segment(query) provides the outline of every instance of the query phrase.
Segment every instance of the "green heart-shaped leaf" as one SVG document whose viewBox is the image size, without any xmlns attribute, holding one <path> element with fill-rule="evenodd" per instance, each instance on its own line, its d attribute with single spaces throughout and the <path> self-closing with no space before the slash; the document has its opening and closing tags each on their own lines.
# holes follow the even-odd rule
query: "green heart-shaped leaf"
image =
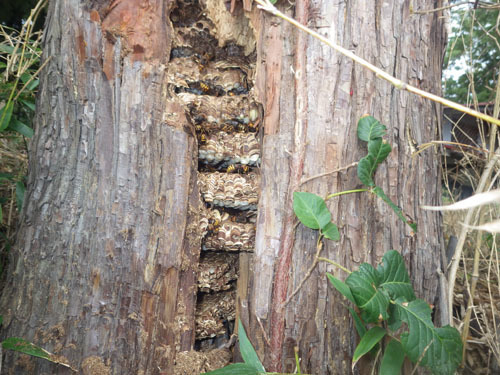
<svg viewBox="0 0 500 375">
<path fill-rule="evenodd" d="M 358 138 L 364 141 L 368 142 L 375 139 L 383 137 L 386 133 L 387 127 L 371 116 L 367 115 L 360 118 L 358 122 L 357 132 Z"/>
<path fill-rule="evenodd" d="M 324 237 L 334 241 L 339 241 L 340 239 L 340 235 L 338 229 L 338 228 L 333 222 L 329 222 L 326 226 L 321 229 L 321 233 L 325 236 Z"/>
<path fill-rule="evenodd" d="M 360 358 L 371 350 L 375 345 L 379 343 L 382 338 L 387 334 L 386 330 L 378 326 L 374 326 L 364 334 L 355 350 L 353 357 L 353 361 L 352 365 L 353 369 L 355 365 Z"/>
<path fill-rule="evenodd" d="M 311 193 L 303 192 L 294 192 L 293 208 L 296 215 L 303 225 L 312 229 L 324 229 L 330 222 L 331 218 L 331 214 L 328 209 L 323 198 Z"/>
<path fill-rule="evenodd" d="M 424 301 L 419 299 L 409 302 L 404 301 L 404 298 L 399 298 L 396 302 L 399 315 L 403 321 L 407 322 L 409 332 L 401 334 L 401 343 L 404 350 L 412 362 L 417 363 L 422 366 L 428 367 L 434 374 L 454 374 L 462 359 L 462 342 L 459 332 L 454 328 L 447 326 L 440 328 L 435 328 L 431 318 L 431 310 L 428 304 Z"/>
</svg>

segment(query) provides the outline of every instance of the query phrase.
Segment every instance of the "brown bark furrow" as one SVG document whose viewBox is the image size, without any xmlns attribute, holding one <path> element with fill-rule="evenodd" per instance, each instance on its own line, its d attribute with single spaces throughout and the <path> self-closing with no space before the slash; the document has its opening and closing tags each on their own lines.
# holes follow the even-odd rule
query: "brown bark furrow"
<svg viewBox="0 0 500 375">
<path fill-rule="evenodd" d="M 421 203 L 439 204 L 438 155 L 427 151 L 412 159 L 408 153 L 408 132 L 419 144 L 435 139 L 436 112 L 428 102 L 399 91 L 285 23 L 256 9 L 245 15 L 239 1 L 203 0 L 66 0 L 50 0 L 43 58 L 52 57 L 41 77 L 35 136 L 32 141 L 26 204 L 0 302 L 4 336 L 23 337 L 53 352 L 85 374 L 197 374 L 224 366 L 232 359 L 228 343 L 238 317 L 267 369 L 294 371 L 294 346 L 298 347 L 303 372 L 318 374 L 370 373 L 372 368 L 361 362 L 351 369 L 351 358 L 358 339 L 343 299 L 326 281 L 325 270 L 344 280 L 345 274 L 321 262 L 288 306 L 281 305 L 291 290 L 297 287 L 313 261 L 317 232 L 295 224 L 291 194 L 298 189 L 322 195 L 361 186 L 354 169 L 312 180 L 299 187 L 302 175 L 309 177 L 350 164 L 366 154 L 366 144 L 356 138 L 356 123 L 367 112 L 388 126 L 387 139 L 394 151 L 376 172 L 375 182 L 419 224 L 419 232 L 415 235 L 377 198 L 370 194 L 342 196 L 327 202 L 342 235 L 339 243 L 325 242 L 322 254 L 353 270 L 362 262 L 376 263 L 389 248 L 399 250 L 407 261 L 417 294 L 431 302 L 436 294 L 441 232 L 438 215 L 417 209 Z M 309 0 L 290 5 L 278 2 L 281 9 L 345 47 L 413 85 L 439 94 L 443 39 L 441 13 L 415 15 L 406 1 L 353 2 Z M 25 359 L 6 352 L 3 364 L 13 374 L 68 374 L 68 369 L 35 359 Z M 414 0 L 414 9 L 424 7 L 426 0 Z M 260 212 L 254 227 L 257 204 Z"/>
<path fill-rule="evenodd" d="M 29 187 L 36 199 L 30 204 L 41 205 L 44 214 L 38 215 L 38 207 L 31 207 L 24 229 L 30 234 L 20 237 L 19 247 L 31 250 L 25 254 L 15 251 L 12 266 L 17 268 L 24 263 L 22 275 L 14 273 L 15 283 L 27 285 L 26 291 L 30 296 L 29 312 L 17 311 L 6 292 L 1 311 L 10 310 L 5 321 L 14 334 L 31 340 L 67 360 L 74 368 L 86 367 L 92 360 L 102 364 L 102 371 L 118 374 L 146 372 L 172 364 L 172 352 L 164 353 L 169 343 L 174 348 L 179 336 L 170 322 L 174 320 L 178 286 L 187 287 L 186 279 L 177 272 L 181 267 L 182 244 L 171 237 L 184 231 L 188 201 L 185 191 L 192 188 L 190 168 L 193 143 L 186 134 L 160 123 L 159 109 L 163 67 L 159 60 L 143 62 L 137 53 L 128 54 L 120 50 L 119 38 L 103 47 L 119 60 L 111 63 L 120 70 L 103 72 L 98 39 L 103 35 L 99 21 L 89 22 L 84 2 L 54 0 L 51 4 L 44 57 L 52 56 L 41 82 L 41 111 L 37 119 L 39 131 L 34 140 Z M 33 367 L 23 368 L 29 361 L 7 364 L 13 373 L 68 373 L 65 369 L 46 362 L 33 361 Z M 155 34 L 160 37 L 156 52 L 145 51 L 144 58 L 149 60 L 155 53 L 169 53 L 163 44 L 168 38 L 160 27 Z M 163 13 L 162 3 L 155 9 L 149 9 L 153 26 Z M 183 165 L 182 177 L 173 182 L 177 164 Z M 78 58 L 71 47 L 74 40 L 80 40 Z M 162 147 L 169 150 L 170 163 L 166 163 Z M 106 74 L 118 74 L 120 79 L 106 80 Z M 170 221 L 175 222 L 170 231 L 164 229 Z M 56 149 L 58 158 L 46 154 Z M 160 201 L 159 214 L 152 213 Z M 66 25 L 62 35 L 59 22 Z M 167 293 L 175 302 L 167 303 Z M 44 228 L 39 234 L 31 228 Z M 138 30 L 135 36 L 144 37 Z"/>
<path fill-rule="evenodd" d="M 434 155 L 427 154 L 412 159 L 407 151 L 406 129 L 409 125 L 423 143 L 432 138 L 436 122 L 432 104 L 400 92 L 359 66 L 306 36 L 303 56 L 296 53 L 297 43 L 288 27 L 275 18 L 265 16 L 259 28 L 265 31 L 257 43 L 263 75 L 257 77 L 258 89 L 265 104 L 265 150 L 262 156 L 262 196 L 260 202 L 255 254 L 257 279 L 250 303 L 250 310 L 263 322 L 267 334 L 274 332 L 277 338 L 270 344 L 277 350 L 281 349 L 282 360 L 276 365 L 286 372 L 293 372 L 293 346 L 298 345 L 304 372 L 323 374 L 351 373 L 350 360 L 358 339 L 341 296 L 329 286 L 324 274 L 327 270 L 343 280 L 347 276 L 330 265 L 321 263 L 290 304 L 284 308 L 282 319 L 269 320 L 269 315 L 278 304 L 276 297 L 270 298 L 266 285 L 273 285 L 277 296 L 277 272 L 269 274 L 278 261 L 285 265 L 285 256 L 277 256 L 277 249 L 284 250 L 291 242 L 286 234 L 291 226 L 283 206 L 293 188 L 296 167 L 292 166 L 295 150 L 293 144 L 294 134 L 300 133 L 300 95 L 306 102 L 307 135 L 305 140 L 304 176 L 313 176 L 353 163 L 366 154 L 366 144 L 356 138 L 356 124 L 363 114 L 371 114 L 388 126 L 388 141 L 394 148 L 387 161 L 380 166 L 375 177 L 377 184 L 420 225 L 426 226 L 414 236 L 383 202 L 368 194 L 342 196 L 327 202 L 334 222 L 339 225 L 341 239 L 339 243 L 326 241 L 322 254 L 353 270 L 362 262 L 376 263 L 387 250 L 395 249 L 401 252 L 409 264 L 416 289 L 425 295 L 434 296 L 437 283 L 435 272 L 439 250 L 439 221 L 435 216 L 419 211 L 418 207 L 426 196 L 438 197 L 440 186 L 437 182 L 439 163 Z M 354 3 L 309 0 L 309 18 L 301 20 L 317 31 L 407 82 L 417 85 L 428 85 L 431 92 L 440 92 L 439 60 L 442 51 L 441 24 L 437 14 L 416 17 L 412 15 L 406 2 L 378 2 L 369 7 Z M 297 287 L 313 261 L 314 247 L 317 238 L 315 232 L 298 225 L 294 238 L 290 278 L 284 289 L 292 290 Z M 298 189 L 321 195 L 361 187 L 354 167 L 344 172 L 312 180 Z M 266 347 L 260 324 L 252 320 L 252 340 Z M 289 95 L 295 80 L 306 94 Z M 287 14 L 297 17 L 304 13 L 298 8 L 287 9 Z M 266 365 L 275 363 L 268 350 L 263 349 L 259 354 L 266 353 Z M 371 370 L 359 363 L 353 372 L 367 373 Z M 284 322 L 283 336 L 277 323 Z M 304 66 L 302 78 L 296 66 Z M 280 179 L 271 178 L 279 173 Z"/>
<path fill-rule="evenodd" d="M 274 281 L 273 296 L 273 303 L 271 311 L 270 328 L 270 351 L 266 359 L 271 371 L 281 371 L 283 367 L 282 358 L 284 351 L 285 314 L 284 303 L 288 294 L 289 282 L 291 274 L 290 269 L 295 238 L 295 229 L 294 225 L 295 217 L 293 206 L 293 194 L 299 187 L 303 172 L 304 164 L 308 123 L 307 110 L 308 110 L 306 68 L 306 57 L 307 35 L 297 30 L 298 35 L 296 40 L 294 68 L 295 82 L 295 121 L 293 139 L 293 151 L 290 164 L 291 168 L 287 196 L 284 206 L 286 214 L 283 222 L 286 229 L 282 235 Z M 308 19 L 309 1 L 304 1 L 296 4 L 296 21 L 306 24 Z"/>
</svg>

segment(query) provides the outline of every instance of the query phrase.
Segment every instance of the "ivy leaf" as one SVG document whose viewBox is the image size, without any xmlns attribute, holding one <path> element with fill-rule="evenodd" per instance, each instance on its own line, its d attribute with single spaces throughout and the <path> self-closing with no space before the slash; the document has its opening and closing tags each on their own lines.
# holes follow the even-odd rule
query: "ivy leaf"
<svg viewBox="0 0 500 375">
<path fill-rule="evenodd" d="M 417 232 L 417 225 L 414 223 L 407 220 L 400 207 L 399 207 L 391 201 L 389 197 L 387 197 L 383 190 L 379 187 L 378 186 L 374 187 L 373 192 L 374 193 L 386 203 L 387 203 L 400 219 L 409 226 L 410 226 L 415 233 Z"/>
<path fill-rule="evenodd" d="M 357 361 L 364 355 L 370 351 L 375 345 L 379 343 L 382 338 L 386 335 L 386 330 L 378 326 L 374 326 L 368 331 L 364 334 L 354 352 L 353 358 L 352 369 L 356 365 Z"/>
<path fill-rule="evenodd" d="M 398 311 L 398 310 L 395 304 L 391 303 L 389 306 L 389 319 L 387 320 L 387 324 L 390 331 L 394 332 L 398 330 L 402 325 L 402 321 L 399 316 Z"/>
<path fill-rule="evenodd" d="M 359 336 L 362 338 L 367 331 L 367 330 L 362 321 L 359 317 L 357 313 L 351 307 L 347 307 L 350 313 L 353 318 L 355 325 L 356 330 Z"/>
<path fill-rule="evenodd" d="M 407 323 L 409 332 L 401 334 L 401 343 L 404 350 L 412 362 L 417 363 L 428 368 L 435 374 L 454 374 L 462 359 L 462 342 L 459 332 L 454 328 L 447 326 L 440 328 L 435 328 L 431 319 L 431 310 L 428 304 L 424 301 L 419 299 L 409 302 L 404 302 L 404 298 L 397 298 L 396 304 L 400 318 Z"/>
<path fill-rule="evenodd" d="M 386 253 L 383 258 L 383 263 L 379 265 L 377 269 L 369 264 L 365 263 L 361 265 L 358 271 L 352 272 L 346 280 L 345 284 L 349 287 L 356 304 L 362 311 L 362 318 L 369 323 L 375 323 L 382 319 L 388 319 L 389 298 L 404 297 L 408 302 L 415 299 L 412 285 L 404 263 L 404 260 L 398 252 L 393 250 Z M 397 319 L 390 322 L 394 325 L 398 324 Z"/>
<path fill-rule="evenodd" d="M 375 184 L 372 177 L 372 165 L 374 164 L 374 160 L 372 156 L 368 155 L 359 160 L 359 164 L 358 162 L 357 173 L 358 177 L 362 183 L 366 186 L 370 187 L 375 186 Z"/>
<path fill-rule="evenodd" d="M 368 155 L 364 157 L 359 161 L 357 171 L 358 177 L 364 185 L 371 187 L 375 185 L 373 180 L 373 176 L 376 170 L 377 166 L 387 158 L 392 149 L 390 145 L 381 141 L 383 140 L 379 138 L 374 140 L 369 141 L 368 146 Z"/>
<path fill-rule="evenodd" d="M 372 167 L 373 168 L 372 173 L 374 173 L 378 165 L 384 161 L 392 150 L 390 144 L 386 143 L 380 138 L 374 140 L 370 140 L 368 144 L 368 150 L 369 154 L 374 158 L 374 163 Z"/>
<path fill-rule="evenodd" d="M 351 302 L 356 303 L 349 287 L 343 282 L 331 274 L 327 272 L 327 277 L 330 282 L 337 290 L 339 292 Z M 367 330 L 365 327 L 363 322 L 355 311 L 351 307 L 347 307 L 354 321 L 355 327 L 360 337 L 363 337 Z"/>
<path fill-rule="evenodd" d="M 389 317 L 387 311 L 389 303 L 389 299 L 385 291 L 379 288 L 381 282 L 381 278 L 377 270 L 367 263 L 363 263 L 358 270 L 351 273 L 347 278 L 345 282 L 349 287 L 357 306 L 362 310 L 362 319 L 368 323 L 376 323 L 381 319 L 385 320 Z"/>
<path fill-rule="evenodd" d="M 338 228 L 333 222 L 329 222 L 325 227 L 323 227 L 321 231 L 324 236 L 325 237 L 331 240 L 335 241 L 339 241 L 340 239 L 340 235 L 338 229 Z"/>
<path fill-rule="evenodd" d="M 386 133 L 387 127 L 371 116 L 367 115 L 360 118 L 358 122 L 357 134 L 359 139 L 368 142 L 378 138 L 382 138 Z"/>
<path fill-rule="evenodd" d="M 243 363 L 232 364 L 227 366 L 223 368 L 208 372 L 204 373 L 207 375 L 258 375 L 263 373 L 258 371 L 250 365 Z"/>
<path fill-rule="evenodd" d="M 331 214 L 329 211 L 323 198 L 311 193 L 303 192 L 294 192 L 293 208 L 296 215 L 303 225 L 312 229 L 323 229 L 331 222 Z"/>
<path fill-rule="evenodd" d="M 240 320 L 238 320 L 238 336 L 240 345 L 240 349 L 241 355 L 245 363 L 246 364 L 251 366 L 255 371 L 260 372 L 266 372 L 254 349 L 246 334 L 245 330 Z"/>
<path fill-rule="evenodd" d="M 381 364 L 379 373 L 386 375 L 400 375 L 402 366 L 405 358 L 405 354 L 402 346 L 400 342 L 393 338 L 388 344 L 385 351 Z"/>
<path fill-rule="evenodd" d="M 349 287 L 345 283 L 338 279 L 336 277 L 329 273 L 327 273 L 327 277 L 330 282 L 337 290 L 339 292 L 345 297 L 349 300 L 354 303 L 356 303 Z"/>
<path fill-rule="evenodd" d="M 416 298 L 410 280 L 408 273 L 406 269 L 403 257 L 395 250 L 392 250 L 385 253 L 383 257 L 383 263 L 378 266 L 377 270 L 381 276 L 381 283 L 380 287 L 385 289 L 391 298 L 395 299 L 399 297 L 404 297 L 407 301 L 411 301 Z"/>
</svg>

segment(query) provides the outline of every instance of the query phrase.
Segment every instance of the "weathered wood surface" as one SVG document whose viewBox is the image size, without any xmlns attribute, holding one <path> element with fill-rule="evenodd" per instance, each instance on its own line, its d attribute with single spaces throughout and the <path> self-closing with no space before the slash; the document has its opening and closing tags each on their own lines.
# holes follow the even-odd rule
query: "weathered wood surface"
<svg viewBox="0 0 500 375">
<path fill-rule="evenodd" d="M 299 225 L 296 230 L 291 204 L 293 191 L 309 191 L 320 195 L 360 187 L 355 167 L 301 184 L 302 180 L 348 165 L 366 154 L 366 145 L 356 137 L 356 123 L 363 114 L 371 114 L 389 127 L 388 139 L 394 150 L 377 171 L 376 181 L 396 203 L 418 223 L 420 231 L 416 235 L 395 216 L 387 205 L 370 195 L 349 195 L 333 199 L 327 203 L 342 235 L 339 243 L 328 242 L 321 254 L 353 270 L 362 262 L 377 263 L 385 251 L 395 249 L 401 252 L 406 261 L 418 295 L 433 304 L 437 296 L 437 269 L 440 264 L 441 237 L 440 215 L 418 209 L 421 204 L 438 204 L 440 200 L 439 156 L 432 150 L 411 159 L 407 133 L 420 143 L 436 139 L 439 110 L 430 102 L 397 90 L 368 71 L 282 21 L 271 16 L 254 15 L 253 24 L 259 34 L 256 79 L 261 101 L 265 106 L 261 196 L 259 201 L 253 287 L 250 291 L 249 312 L 251 337 L 269 370 L 293 371 L 293 346 L 298 345 L 302 371 L 320 374 L 346 374 L 351 372 L 351 359 L 357 338 L 342 297 L 327 284 L 325 272 L 330 272 L 343 280 L 347 275 L 325 263 L 320 264 L 295 298 L 282 310 L 282 302 L 299 284 L 314 259 L 316 233 Z M 365 2 L 340 2 L 311 0 L 296 2 L 296 8 L 283 7 L 289 15 L 406 82 L 437 94 L 441 92 L 441 62 L 445 40 L 442 13 L 411 14 L 407 1 L 378 1 L 367 7 Z M 413 1 L 413 9 L 429 8 L 429 1 Z M 270 348 L 256 318 L 260 319 L 269 338 Z M 364 372 L 371 370 L 358 367 L 356 371 Z"/>
<path fill-rule="evenodd" d="M 30 166 L 26 205 L 16 247 L 13 252 L 0 307 L 4 320 L 2 337 L 13 336 L 24 337 L 54 353 L 84 374 L 145 374 L 170 373 L 176 350 L 190 350 L 194 342 L 194 305 L 196 300 L 197 264 L 201 240 L 192 234 L 187 224 L 198 211 L 196 140 L 186 129 L 187 124 L 182 111 L 164 100 L 163 91 L 164 68 L 170 53 L 170 36 L 167 19 L 169 1 L 55 1 L 50 1 L 43 57 L 50 60 L 41 77 L 35 137 L 31 146 Z M 70 374 L 70 370 L 38 359 L 26 359 L 8 352 L 3 367 L 13 374 Z"/>
</svg>

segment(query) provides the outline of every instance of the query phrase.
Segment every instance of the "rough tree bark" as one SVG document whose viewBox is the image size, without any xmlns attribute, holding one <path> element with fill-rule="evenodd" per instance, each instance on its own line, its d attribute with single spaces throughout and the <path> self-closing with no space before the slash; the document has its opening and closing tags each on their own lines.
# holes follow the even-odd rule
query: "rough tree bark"
<svg viewBox="0 0 500 375">
<path fill-rule="evenodd" d="M 194 178 L 197 164 L 195 139 L 182 128 L 182 112 L 174 108 L 164 108 L 162 85 L 165 65 L 170 53 L 170 34 L 166 20 L 171 1 L 67 1 L 53 0 L 49 6 L 43 57 L 50 60 L 41 77 L 35 136 L 32 144 L 26 205 L 17 243 L 1 302 L 5 330 L 3 335 L 27 338 L 55 353 L 85 374 L 142 374 L 167 373 L 172 366 L 175 349 L 188 350 L 193 342 L 193 307 L 195 299 L 195 271 L 199 248 L 184 240 L 188 216 L 199 202 Z M 53 374 L 71 372 L 61 367 L 8 354 L 4 364 L 10 373 Z M 164 112 L 175 114 L 163 119 Z"/>
<path fill-rule="evenodd" d="M 177 352 L 192 351 L 195 340 L 196 271 L 200 249 L 200 238 L 189 225 L 198 221 L 200 203 L 197 182 L 197 142 L 181 107 L 165 100 L 164 78 L 172 41 L 172 25 L 168 16 L 176 0 L 68 1 L 52 0 L 48 14 L 44 55 L 51 58 L 41 78 L 35 137 L 32 146 L 26 206 L 0 304 L 5 329 L 2 336 L 21 336 L 41 345 L 86 374 L 171 374 Z M 255 93 L 264 107 L 260 196 L 254 257 L 244 254 L 239 257 L 238 312 L 267 370 L 293 371 L 293 347 L 298 346 L 304 372 L 319 374 L 350 374 L 350 361 L 357 339 L 342 298 L 326 283 L 325 270 L 344 278 L 339 271 L 321 263 L 291 303 L 281 310 L 284 299 L 296 288 L 312 262 L 315 251 L 315 233 L 295 224 L 291 194 L 298 190 L 320 194 L 354 188 L 359 184 L 354 169 L 300 183 L 307 178 L 350 164 L 362 156 L 365 148 L 356 139 L 356 122 L 362 114 L 369 113 L 388 126 L 393 152 L 376 174 L 377 184 L 420 225 L 416 236 L 383 203 L 367 195 L 337 198 L 328 203 L 341 232 L 341 242 L 326 244 L 322 254 L 352 269 L 362 262 L 377 262 L 386 250 L 397 249 L 404 255 L 419 295 L 432 303 L 437 297 L 436 268 L 440 266 L 440 223 L 438 215 L 421 211 L 417 205 L 440 203 L 439 158 L 432 151 L 411 159 L 408 136 L 421 143 L 436 138 L 438 108 L 424 100 L 399 91 L 289 25 L 255 10 L 248 14 L 257 43 Z M 399 78 L 434 93 L 440 93 L 441 61 L 445 38 L 439 13 L 412 15 L 407 1 L 351 1 L 305 0 L 281 5 L 286 12 Z M 51 364 L 8 354 L 3 365 L 13 374 L 68 374 L 69 370 Z M 224 21 L 217 25 L 231 33 L 244 32 Z M 428 1 L 413 1 L 413 9 L 428 7 Z M 205 7 L 217 1 L 202 0 Z"/>
<path fill-rule="evenodd" d="M 256 244 L 255 275 L 249 303 L 250 331 L 269 370 L 291 371 L 295 368 L 294 347 L 298 345 L 304 371 L 317 374 L 346 374 L 351 372 L 350 360 L 357 340 L 353 324 L 341 297 L 326 283 L 326 270 L 343 279 L 348 275 L 324 263 L 320 264 L 295 298 L 282 310 L 282 302 L 299 284 L 314 259 L 316 232 L 296 225 L 292 209 L 292 192 L 307 191 L 324 196 L 330 193 L 359 187 L 355 168 L 300 183 L 310 177 L 346 166 L 362 157 L 367 151 L 356 135 L 356 122 L 365 113 L 371 114 L 388 126 L 389 142 L 394 148 L 388 159 L 377 171 L 376 180 L 388 194 L 420 227 L 416 235 L 392 213 L 384 203 L 368 195 L 338 197 L 328 203 L 341 234 L 340 243 L 327 242 L 322 255 L 352 269 L 364 262 L 375 263 L 389 249 L 396 249 L 405 257 L 418 296 L 436 304 L 438 282 L 436 270 L 440 265 L 441 243 L 440 216 L 419 209 L 419 205 L 427 202 L 435 204 L 440 202 L 439 156 L 434 150 L 411 159 L 409 135 L 419 143 L 438 138 L 439 109 L 429 101 L 399 91 L 373 74 L 277 18 L 263 17 L 256 28 L 264 32 L 258 40 L 257 83 L 265 109 L 265 134 L 263 144 L 262 183 Z M 413 15 L 408 1 L 374 1 L 369 6 L 363 1 L 338 2 L 311 0 L 298 2 L 286 13 L 407 83 L 437 94 L 441 92 L 441 63 L 446 40 L 441 12 Z M 428 9 L 430 2 L 414 0 L 412 9 Z M 261 322 L 267 334 L 262 333 Z"/>
</svg>

